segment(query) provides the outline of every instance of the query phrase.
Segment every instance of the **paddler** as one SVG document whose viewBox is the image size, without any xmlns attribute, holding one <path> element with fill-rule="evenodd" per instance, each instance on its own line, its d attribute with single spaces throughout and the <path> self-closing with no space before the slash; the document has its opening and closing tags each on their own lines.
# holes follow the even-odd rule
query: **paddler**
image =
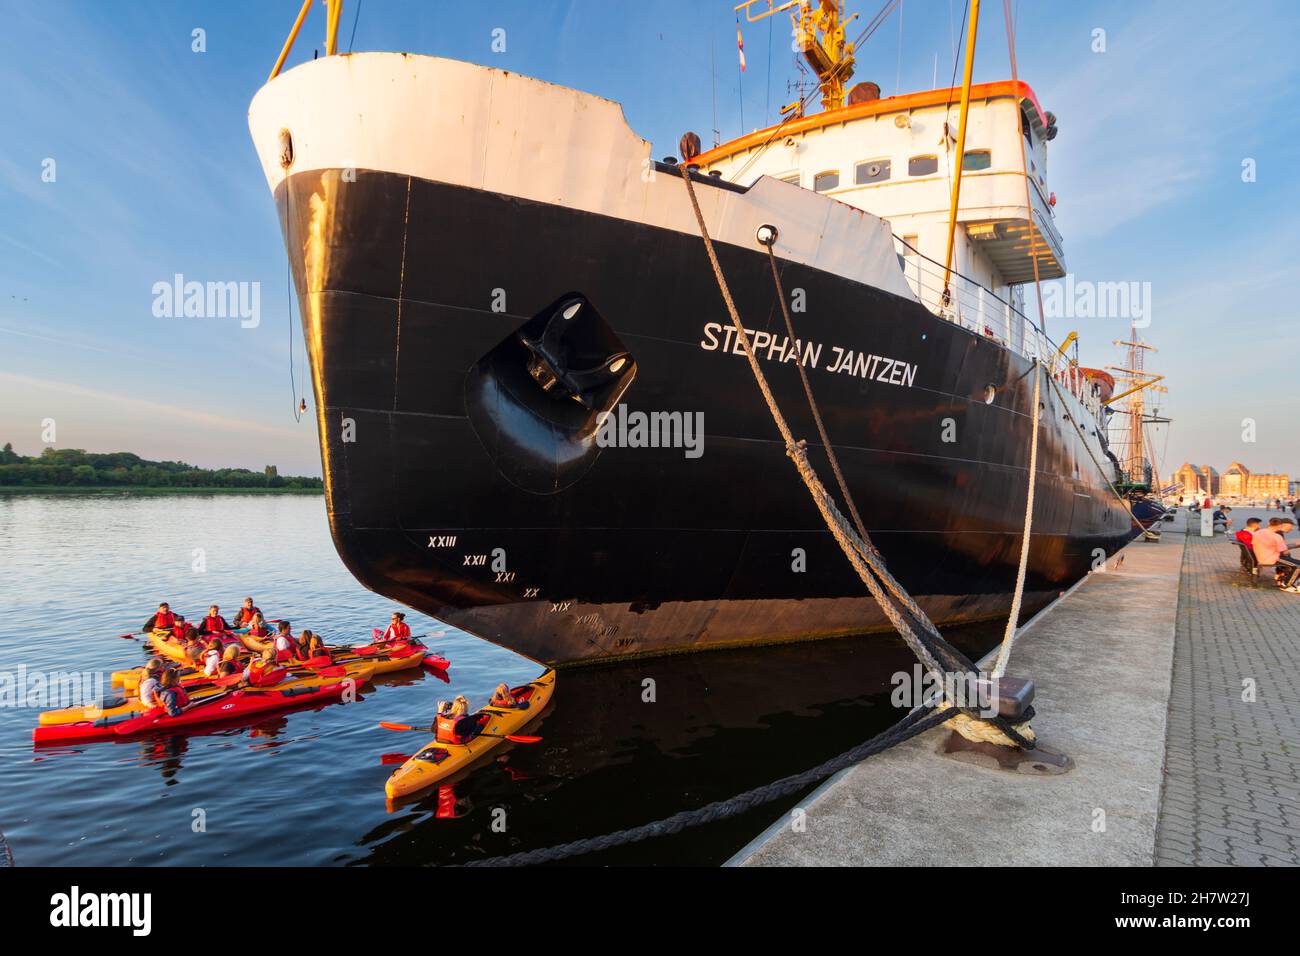
<svg viewBox="0 0 1300 956">
<path fill-rule="evenodd" d="M 157 612 L 147 620 L 141 633 L 148 633 L 156 629 L 170 631 L 175 627 L 176 617 L 171 611 L 168 603 L 164 602 L 159 605 Z"/>
<path fill-rule="evenodd" d="M 409 639 L 411 635 L 410 627 L 404 621 L 404 612 L 393 612 L 390 623 L 384 632 L 380 640 L 382 642 L 405 640 Z"/>
<path fill-rule="evenodd" d="M 294 658 L 299 661 L 305 661 L 311 658 L 312 654 L 312 644 L 316 636 L 310 629 L 304 629 L 296 640 L 293 650 Z"/>
<path fill-rule="evenodd" d="M 144 708 L 149 709 L 155 706 L 155 699 L 161 687 L 160 676 L 164 669 L 161 658 L 153 657 L 146 664 L 137 691 L 140 702 Z"/>
<path fill-rule="evenodd" d="M 250 625 L 255 616 L 260 617 L 261 613 L 260 609 L 255 606 L 252 596 L 244 597 L 243 603 L 234 620 L 233 627 L 238 628 Z"/>
<path fill-rule="evenodd" d="M 445 713 L 440 713 L 434 718 L 435 740 L 442 743 L 463 744 L 467 743 L 477 735 L 482 725 L 479 715 L 470 713 L 470 707 L 468 699 L 462 695 L 458 695 Z"/>
<path fill-rule="evenodd" d="M 179 678 L 174 669 L 165 669 L 160 676 L 160 688 L 156 695 L 157 705 L 164 708 L 171 717 L 179 716 L 185 706 L 189 704 L 189 697 L 185 690 L 181 687 Z"/>
<path fill-rule="evenodd" d="M 501 683 L 496 688 L 489 702 L 489 706 L 500 708 L 515 708 L 518 704 L 507 683 Z"/>
<path fill-rule="evenodd" d="M 213 638 L 207 642 L 201 660 L 204 675 L 208 677 L 215 677 L 219 666 L 223 658 L 223 650 L 221 640 Z"/>
<path fill-rule="evenodd" d="M 333 662 L 331 651 L 326 646 L 320 636 L 308 631 L 304 631 L 304 635 L 310 634 L 305 661 L 310 663 L 314 666 L 325 665 Z"/>
<path fill-rule="evenodd" d="M 208 615 L 202 620 L 201 630 L 206 634 L 220 634 L 230 629 L 226 621 L 219 613 L 219 606 L 214 604 L 208 609 Z"/>
<path fill-rule="evenodd" d="M 248 624 L 248 634 L 250 637 L 261 638 L 267 637 L 269 633 L 264 620 L 260 612 L 254 611 L 253 615 Z"/>
<path fill-rule="evenodd" d="M 293 659 L 296 649 L 296 643 L 292 634 L 290 622 L 282 620 L 277 624 L 277 630 L 273 643 L 276 661 L 287 661 Z"/>
<path fill-rule="evenodd" d="M 242 673 L 242 679 L 251 686 L 261 686 L 266 679 L 267 675 L 275 669 L 275 651 L 268 647 L 257 659 L 251 660 Z"/>
</svg>

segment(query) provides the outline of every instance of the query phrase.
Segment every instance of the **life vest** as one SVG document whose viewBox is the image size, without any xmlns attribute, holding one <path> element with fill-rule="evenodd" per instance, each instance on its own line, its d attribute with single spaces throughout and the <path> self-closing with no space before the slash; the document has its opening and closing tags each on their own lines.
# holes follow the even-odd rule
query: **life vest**
<svg viewBox="0 0 1300 956">
<path fill-rule="evenodd" d="M 284 634 L 277 634 L 274 639 L 274 644 L 276 651 L 276 661 L 281 662 L 294 660 L 297 657 L 296 653 L 296 643 L 290 635 Z M 283 647 L 280 646 L 281 642 L 286 642 L 287 646 Z"/>
<path fill-rule="evenodd" d="M 236 624 L 241 626 L 249 623 L 255 614 L 261 614 L 260 609 L 255 606 L 250 609 L 241 607 L 235 618 Z"/>
<path fill-rule="evenodd" d="M 213 633 L 224 632 L 228 628 L 222 616 L 219 615 L 214 617 L 210 616 L 204 618 L 202 624 L 202 629 L 206 632 Z"/>
<path fill-rule="evenodd" d="M 248 682 L 254 686 L 268 686 L 277 682 L 284 673 L 284 669 L 269 665 L 259 659 L 249 664 L 248 673 Z"/>
<path fill-rule="evenodd" d="M 155 615 L 154 624 L 154 629 L 166 630 L 174 628 L 175 624 L 175 614 L 169 611 L 167 612 L 160 612 Z"/>
<path fill-rule="evenodd" d="M 460 744 L 465 740 L 456 733 L 456 725 L 463 716 L 456 716 L 438 715 L 435 721 L 435 738 L 438 742 Z"/>
<path fill-rule="evenodd" d="M 327 654 L 322 654 L 307 658 L 304 662 L 305 666 L 312 667 L 321 667 L 333 665 L 333 659 Z"/>
<path fill-rule="evenodd" d="M 182 623 L 176 623 L 172 628 L 172 636 L 178 641 L 183 641 L 185 637 L 185 625 Z"/>
<path fill-rule="evenodd" d="M 256 627 L 250 626 L 248 632 L 249 636 L 255 637 L 259 637 L 259 638 L 268 636 L 268 629 L 264 626 Z"/>
<path fill-rule="evenodd" d="M 383 634 L 381 640 L 385 641 L 392 640 L 405 639 L 409 638 L 411 634 L 410 627 L 404 622 L 400 622 L 395 624 L 390 624 Z"/>
</svg>

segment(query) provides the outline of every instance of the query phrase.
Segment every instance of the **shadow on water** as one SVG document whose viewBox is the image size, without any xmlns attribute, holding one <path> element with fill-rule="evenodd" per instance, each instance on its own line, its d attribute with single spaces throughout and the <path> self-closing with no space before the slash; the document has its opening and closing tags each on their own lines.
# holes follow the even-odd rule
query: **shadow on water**
<svg viewBox="0 0 1300 956">
<path fill-rule="evenodd" d="M 395 810 L 361 839 L 368 852 L 352 863 L 381 865 L 450 864 L 542 847 L 635 826 L 716 801 L 808 769 L 851 748 L 897 722 L 903 714 L 890 704 L 891 675 L 912 669 L 914 658 L 896 637 L 877 635 L 778 647 L 705 653 L 562 671 L 558 679 L 554 707 L 525 733 L 541 735 L 543 743 L 510 748 L 453 786 L 435 789 Z M 806 795 L 807 791 L 726 820 L 638 844 L 577 858 L 574 862 L 590 865 L 714 865 L 722 863 Z M 951 630 L 947 638 L 975 659 L 1000 639 L 1000 624 Z"/>
</svg>

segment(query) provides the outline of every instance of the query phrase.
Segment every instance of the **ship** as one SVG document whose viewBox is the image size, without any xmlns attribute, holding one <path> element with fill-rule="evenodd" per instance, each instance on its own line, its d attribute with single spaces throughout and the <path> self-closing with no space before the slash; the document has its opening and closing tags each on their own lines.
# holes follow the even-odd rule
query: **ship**
<svg viewBox="0 0 1300 956">
<path fill-rule="evenodd" d="M 1154 374 L 1146 368 L 1146 354 L 1157 349 L 1143 340 L 1136 322 L 1130 328 L 1127 338 L 1115 340 L 1113 344 L 1125 348 L 1125 364 L 1108 367 L 1124 390 L 1110 399 L 1112 403 L 1125 402 L 1116 408 L 1109 422 L 1110 445 L 1120 469 L 1120 480 L 1116 482 L 1116 489 L 1126 500 L 1136 523 L 1143 531 L 1150 531 L 1158 522 L 1172 520 L 1172 512 L 1164 503 L 1165 497 L 1177 491 L 1177 486 L 1159 488 L 1160 466 L 1148 426 L 1157 427 L 1170 424 L 1172 420 L 1162 414 L 1154 403 L 1148 408 L 1147 397 L 1167 393 L 1163 375 Z"/>
<path fill-rule="evenodd" d="M 409 52 L 338 53 L 339 0 L 328 0 L 325 55 L 281 71 L 309 2 L 249 110 L 249 129 L 280 218 L 307 346 L 331 537 L 347 569 L 367 588 L 548 666 L 885 632 L 893 629 L 839 549 L 790 460 L 744 355 L 750 348 L 819 475 L 831 474 L 798 373 L 802 366 L 852 498 L 887 568 L 939 627 L 1005 619 L 1012 607 L 1026 514 L 1036 378 L 1040 389 L 1034 507 L 1022 609 L 1027 616 L 1042 608 L 1133 536 L 1106 437 L 1107 373 L 1083 367 L 1024 313 L 1026 285 L 1065 274 L 1064 253 L 1046 180 L 1047 145 L 1058 125 L 1019 78 L 883 97 L 871 83 L 848 86 L 855 51 L 838 1 L 741 4 L 746 21 L 788 12 L 818 84 L 770 127 L 693 155 L 656 159 L 613 101 L 500 69 Z M 744 328 L 736 333 L 707 256 L 683 177 L 689 177 Z M 771 265 L 791 306 L 788 334 Z"/>
</svg>

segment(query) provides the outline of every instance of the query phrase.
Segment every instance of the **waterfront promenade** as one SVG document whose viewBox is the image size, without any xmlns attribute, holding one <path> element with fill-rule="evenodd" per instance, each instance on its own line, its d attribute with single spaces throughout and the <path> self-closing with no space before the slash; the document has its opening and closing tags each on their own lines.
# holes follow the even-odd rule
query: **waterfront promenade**
<svg viewBox="0 0 1300 956">
<path fill-rule="evenodd" d="M 783 817 L 732 859 L 731 865 L 1058 865 L 1298 865 L 1300 856 L 1300 596 L 1250 585 L 1239 569 L 1238 552 L 1221 534 L 1209 540 L 1185 532 L 1184 511 L 1155 544 L 1136 540 L 1102 573 L 1093 574 L 1024 631 L 1012 659 L 1011 673 L 1036 679 L 1039 715 L 1034 724 L 1045 743 L 1071 755 L 1077 766 L 1064 776 L 1025 777 L 961 763 L 936 753 L 947 732 L 937 729 L 835 776 L 801 803 L 801 827 Z M 1234 509 L 1235 528 L 1254 512 Z"/>
<path fill-rule="evenodd" d="M 1211 539 L 1189 536 L 1181 575 L 1166 761 L 1166 774 L 1156 847 L 1158 865 L 1300 865 L 1300 596 L 1261 586 L 1252 590 L 1239 569 L 1238 552 L 1220 536 Z M 1252 515 L 1266 519 L 1279 513 L 1245 508 L 1232 510 L 1235 528 Z"/>
</svg>

